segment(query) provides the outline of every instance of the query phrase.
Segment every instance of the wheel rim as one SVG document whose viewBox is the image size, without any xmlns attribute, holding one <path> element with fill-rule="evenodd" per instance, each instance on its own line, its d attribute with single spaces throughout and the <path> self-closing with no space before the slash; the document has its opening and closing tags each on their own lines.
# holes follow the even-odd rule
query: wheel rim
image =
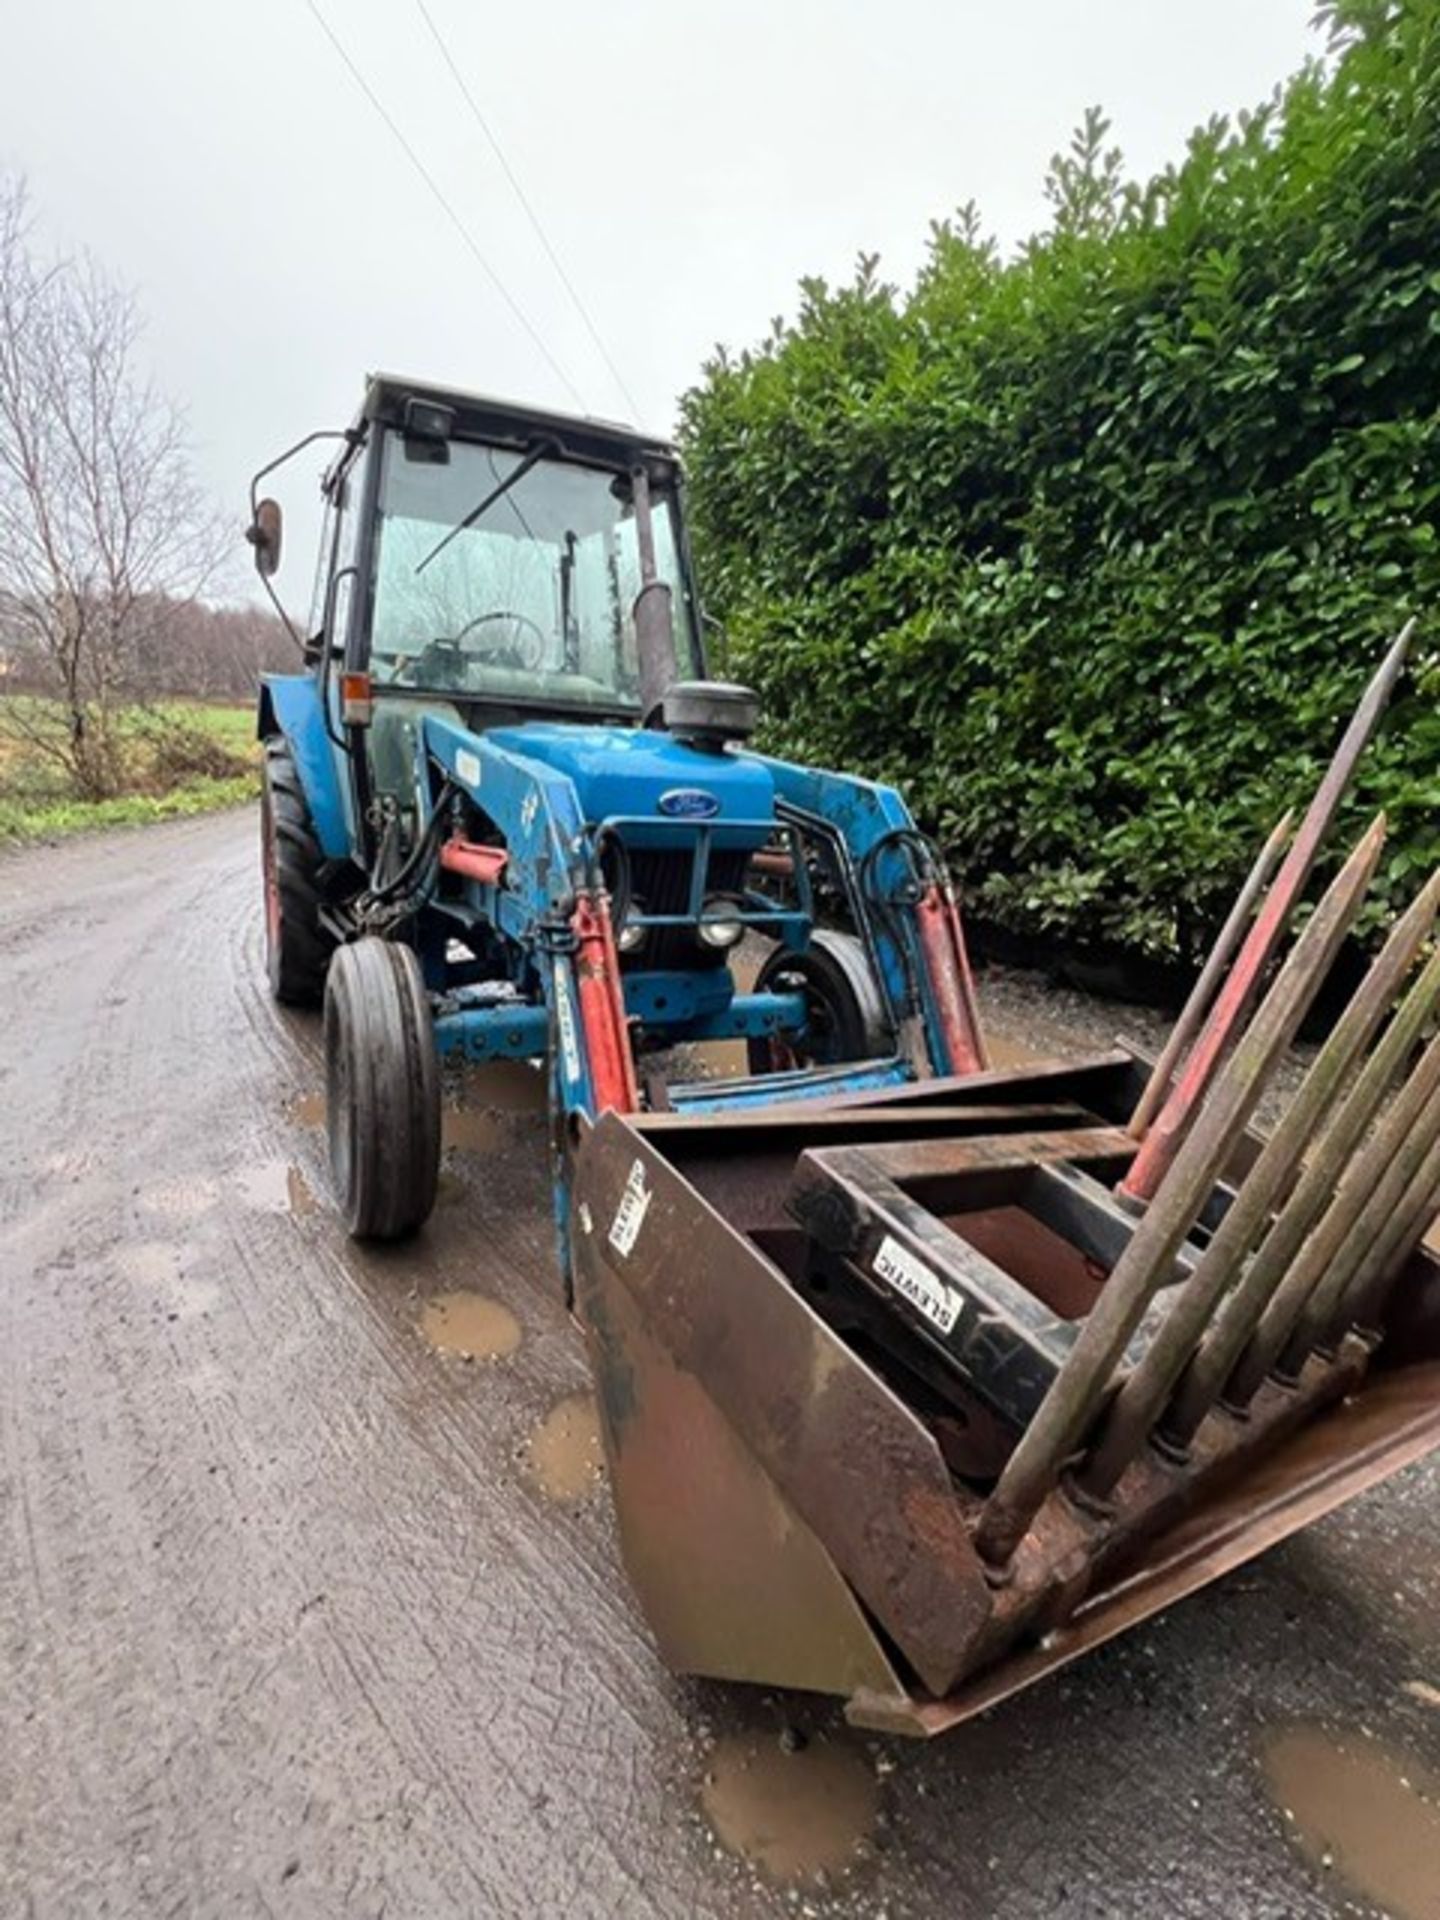
<svg viewBox="0 0 1440 1920">
<path fill-rule="evenodd" d="M 788 1070 L 796 1067 L 833 1065 L 842 1061 L 847 1051 L 843 1041 L 846 1010 L 808 968 L 794 964 L 777 970 L 770 984 L 774 991 L 802 993 L 806 1007 L 806 1032 L 803 1040 L 771 1036 L 770 1051 L 775 1070 Z"/>
</svg>

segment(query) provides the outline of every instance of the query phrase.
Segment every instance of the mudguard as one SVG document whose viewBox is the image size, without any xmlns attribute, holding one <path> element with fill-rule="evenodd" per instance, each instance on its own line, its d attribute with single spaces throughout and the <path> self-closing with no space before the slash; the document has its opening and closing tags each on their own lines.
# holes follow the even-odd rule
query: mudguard
<svg viewBox="0 0 1440 1920">
<path fill-rule="evenodd" d="M 328 858 L 341 859 L 351 854 L 351 840 L 336 750 L 327 732 L 317 684 L 311 675 L 262 675 L 257 717 L 257 734 L 261 741 L 281 733 L 290 747 L 321 848 Z"/>
</svg>

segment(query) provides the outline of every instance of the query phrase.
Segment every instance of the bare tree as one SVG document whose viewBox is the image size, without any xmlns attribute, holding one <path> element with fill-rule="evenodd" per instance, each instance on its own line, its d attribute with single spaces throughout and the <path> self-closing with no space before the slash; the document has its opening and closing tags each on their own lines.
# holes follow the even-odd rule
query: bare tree
<svg viewBox="0 0 1440 1920">
<path fill-rule="evenodd" d="M 162 624 L 191 603 L 218 564 L 224 536 L 192 473 L 183 416 L 139 374 L 135 360 L 142 320 L 134 297 L 88 260 L 44 259 L 37 253 L 24 183 L 0 177 L 0 642 L 37 668 L 54 704 L 5 702 L 7 722 L 63 767 L 80 795 L 95 799 L 117 791 L 124 775 L 116 709 L 138 681 L 146 654 L 162 639 Z"/>
</svg>

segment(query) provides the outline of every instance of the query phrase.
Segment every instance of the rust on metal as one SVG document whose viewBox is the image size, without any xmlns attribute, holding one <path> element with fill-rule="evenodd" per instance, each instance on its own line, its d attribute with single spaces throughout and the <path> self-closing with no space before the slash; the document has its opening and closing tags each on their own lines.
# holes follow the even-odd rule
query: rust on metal
<svg viewBox="0 0 1440 1920">
<path fill-rule="evenodd" d="M 1171 1164 L 1229 1044 L 1235 1039 L 1259 990 L 1263 974 L 1304 887 L 1361 754 L 1375 732 L 1402 669 L 1416 624 L 1412 618 L 1391 646 L 1364 693 L 1269 892 L 1222 987 L 1178 1081 L 1149 1131 L 1122 1187 L 1134 1201 L 1149 1202 Z"/>
<path fill-rule="evenodd" d="M 1359 842 L 1299 938 L 1251 1024 L 1239 1042 L 1130 1243 L 1111 1275 L 1047 1399 L 1020 1439 L 995 1488 L 976 1533 L 976 1546 L 987 1561 L 1000 1566 L 1012 1555 L 1065 1462 L 1086 1435 L 1130 1339 L 1227 1160 L 1274 1067 L 1294 1037 L 1359 908 L 1384 843 L 1385 821 L 1381 814 Z"/>
<path fill-rule="evenodd" d="M 1142 1139 L 1168 1093 L 1177 1068 L 1195 1036 L 1252 917 L 1259 897 L 1271 879 L 1294 823 L 1294 811 L 1289 809 L 1275 826 L 1259 852 L 1157 1060 L 1129 1122 L 1128 1130 L 1135 1140 Z"/>
</svg>

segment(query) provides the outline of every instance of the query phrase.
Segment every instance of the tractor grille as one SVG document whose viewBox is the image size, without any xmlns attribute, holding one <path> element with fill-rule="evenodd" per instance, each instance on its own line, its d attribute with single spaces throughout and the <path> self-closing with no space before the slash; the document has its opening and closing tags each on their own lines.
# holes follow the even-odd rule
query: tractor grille
<svg viewBox="0 0 1440 1920">
<path fill-rule="evenodd" d="M 684 914 L 689 910 L 694 866 L 694 850 L 690 848 L 630 848 L 629 853 L 631 896 L 647 914 Z M 723 966 L 726 953 L 706 946 L 699 941 L 691 927 L 653 927 L 640 951 L 622 957 L 622 966 L 629 971 Z M 747 849 L 711 849 L 706 885 L 707 894 L 740 892 L 751 856 Z"/>
</svg>

